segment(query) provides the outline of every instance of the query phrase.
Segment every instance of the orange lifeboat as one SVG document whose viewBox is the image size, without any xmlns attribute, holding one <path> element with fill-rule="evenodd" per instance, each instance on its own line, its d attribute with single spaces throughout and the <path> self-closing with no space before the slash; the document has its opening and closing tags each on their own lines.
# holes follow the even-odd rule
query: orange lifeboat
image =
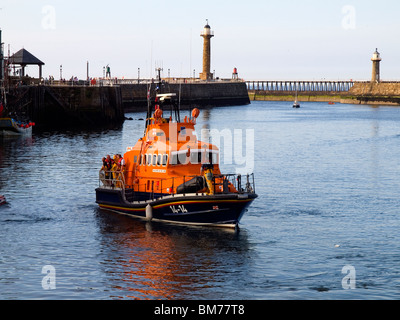
<svg viewBox="0 0 400 320">
<path fill-rule="evenodd" d="M 118 174 L 111 174 L 103 167 L 100 173 L 100 187 L 96 189 L 96 201 L 101 208 L 129 215 L 149 221 L 163 221 L 181 224 L 217 226 L 224 227 L 236 227 L 246 209 L 257 197 L 254 185 L 254 175 L 240 176 L 232 174 L 222 175 L 219 164 L 219 149 L 214 145 L 198 140 L 195 130 L 196 121 L 200 114 L 198 107 L 193 109 L 190 116 L 181 121 L 179 107 L 176 101 L 176 94 L 158 94 L 155 99 L 156 103 L 153 112 L 149 105 L 144 136 L 140 138 L 133 147 L 129 147 L 123 157 L 124 163 L 120 168 Z M 164 110 L 171 110 L 170 117 L 165 117 L 162 107 L 166 105 L 170 106 Z"/>
</svg>

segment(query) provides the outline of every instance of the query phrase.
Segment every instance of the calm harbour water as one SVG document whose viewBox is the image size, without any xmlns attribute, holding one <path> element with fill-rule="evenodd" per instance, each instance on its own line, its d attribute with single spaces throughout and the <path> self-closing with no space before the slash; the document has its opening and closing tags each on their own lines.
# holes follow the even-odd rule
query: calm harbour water
<svg viewBox="0 0 400 320">
<path fill-rule="evenodd" d="M 232 131 L 242 128 L 244 141 L 246 129 L 254 129 L 254 171 L 256 179 L 256 190 L 259 196 L 242 220 L 240 232 L 225 230 L 177 226 L 143 222 L 99 210 L 95 202 L 94 190 L 98 185 L 97 177 L 102 157 L 107 154 L 124 153 L 126 147 L 134 144 L 143 132 L 144 121 L 127 121 L 122 128 L 113 130 L 34 134 L 32 138 L 0 139 L 0 193 L 5 195 L 9 204 L 0 208 L 0 299 L 234 299 L 400 299 L 400 107 L 377 107 L 320 103 L 302 103 L 302 109 L 292 109 L 290 102 L 255 102 L 249 106 L 221 108 L 202 111 L 197 127 Z M 56 271 L 55 290 L 43 290 L 42 267 L 52 265 Z M 347 275 L 341 271 L 346 265 L 354 269 L 355 289 L 345 290 L 341 282 Z M 221 164 L 224 173 L 232 173 L 235 165 Z M 145 116 L 143 112 L 127 115 L 137 119 Z"/>
</svg>

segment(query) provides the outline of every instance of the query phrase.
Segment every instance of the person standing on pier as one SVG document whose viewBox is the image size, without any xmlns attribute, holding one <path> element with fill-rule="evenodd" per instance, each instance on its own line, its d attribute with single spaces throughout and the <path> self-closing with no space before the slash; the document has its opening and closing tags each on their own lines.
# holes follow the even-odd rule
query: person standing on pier
<svg viewBox="0 0 400 320">
<path fill-rule="evenodd" d="M 111 78 L 111 74 L 110 67 L 111 66 L 107 65 L 106 70 L 106 78 Z"/>
</svg>

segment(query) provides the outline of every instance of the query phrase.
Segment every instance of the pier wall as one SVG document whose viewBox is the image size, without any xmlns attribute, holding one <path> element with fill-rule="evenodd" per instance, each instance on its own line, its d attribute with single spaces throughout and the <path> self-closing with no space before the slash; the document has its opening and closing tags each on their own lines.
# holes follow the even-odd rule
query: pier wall
<svg viewBox="0 0 400 320">
<path fill-rule="evenodd" d="M 378 83 L 364 82 L 358 82 L 350 89 L 349 94 L 357 96 L 367 95 L 378 96 L 400 96 L 400 82 L 382 82 Z"/>
<path fill-rule="evenodd" d="M 7 107 L 9 115 L 16 118 L 33 121 L 37 124 L 37 128 L 52 129 L 75 127 L 89 127 L 112 126 L 123 123 L 125 116 L 125 112 L 134 111 L 147 111 L 147 96 L 149 85 L 145 83 L 136 84 L 132 83 L 102 83 L 91 86 L 87 84 L 80 85 L 59 83 L 44 85 L 27 85 L 11 88 L 7 96 Z M 203 107 L 214 106 L 243 105 L 250 103 L 246 83 L 237 81 L 223 81 L 217 82 L 172 83 L 164 82 L 161 86 L 161 93 L 176 93 L 181 102 L 181 108 L 185 109 L 191 106 Z M 151 83 L 151 95 L 154 100 L 154 91 L 158 84 Z"/>
<path fill-rule="evenodd" d="M 17 88 L 11 89 L 8 98 L 8 112 L 17 117 L 24 118 L 34 121 L 38 128 L 51 128 L 88 127 L 95 127 L 121 124 L 124 120 L 124 113 L 122 105 L 121 88 L 116 86 L 91 87 L 85 86 L 23 86 Z"/>
<path fill-rule="evenodd" d="M 358 82 L 351 89 L 348 93 L 348 97 L 344 97 L 347 101 L 344 102 L 349 102 L 353 101 L 353 103 L 379 105 L 379 104 L 388 105 L 400 105 L 400 82 L 381 82 L 377 83 L 367 82 Z"/>
<path fill-rule="evenodd" d="M 188 83 L 170 83 L 166 82 L 162 84 L 161 93 L 175 93 L 180 97 L 182 108 L 186 106 L 195 105 L 201 107 L 216 106 L 245 105 L 250 103 L 249 96 L 245 82 L 234 82 L 210 82 Z M 148 84 L 118 84 L 121 88 L 123 105 L 125 111 L 141 111 L 146 110 L 147 104 L 147 98 Z M 157 84 L 152 83 L 152 92 Z"/>
<path fill-rule="evenodd" d="M 249 90 L 249 97 L 251 101 L 292 101 L 296 100 L 296 92 L 285 92 L 287 93 L 279 92 L 259 91 Z M 297 94 L 297 101 L 302 102 L 339 102 L 343 99 L 343 95 L 339 93 L 335 92 L 302 92 Z"/>
</svg>

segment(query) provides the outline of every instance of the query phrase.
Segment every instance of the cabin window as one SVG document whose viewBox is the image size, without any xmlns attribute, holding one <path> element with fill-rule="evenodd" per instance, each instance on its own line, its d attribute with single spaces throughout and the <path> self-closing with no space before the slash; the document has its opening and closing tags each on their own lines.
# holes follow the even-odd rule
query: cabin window
<svg viewBox="0 0 400 320">
<path fill-rule="evenodd" d="M 213 164 L 217 164 L 219 163 L 218 158 L 218 154 L 216 153 L 212 153 L 212 162 Z"/>
<path fill-rule="evenodd" d="M 172 154 L 171 155 L 170 164 L 173 165 L 177 165 L 178 163 L 178 154 L 174 153 Z"/>
<path fill-rule="evenodd" d="M 217 164 L 218 164 L 218 153 L 216 152 L 206 152 L 205 155 L 205 159 L 204 163 Z"/>
<path fill-rule="evenodd" d="M 134 156 L 134 162 L 136 165 L 138 158 L 137 156 Z"/>
<path fill-rule="evenodd" d="M 168 155 L 166 154 L 164 155 L 163 156 L 163 160 L 162 164 L 163 166 L 167 166 L 168 162 Z"/>
<path fill-rule="evenodd" d="M 202 153 L 198 151 L 193 151 L 195 152 L 191 152 L 190 156 L 190 160 L 191 164 L 200 164 L 202 161 Z"/>
<path fill-rule="evenodd" d="M 153 156 L 153 161 L 152 165 L 155 166 L 157 165 L 157 156 L 155 153 Z"/>
<path fill-rule="evenodd" d="M 162 155 L 158 155 L 157 158 L 157 166 L 161 166 L 162 164 Z"/>
<path fill-rule="evenodd" d="M 197 164 L 197 154 L 199 153 L 195 152 L 191 152 L 190 156 L 190 160 L 191 164 Z"/>
<path fill-rule="evenodd" d="M 187 157 L 187 152 L 180 152 L 178 155 L 178 164 L 184 164 L 184 165 L 188 164 L 189 160 L 190 160 L 188 156 Z"/>
<path fill-rule="evenodd" d="M 152 155 L 150 154 L 148 154 L 147 157 L 147 165 L 150 166 L 151 164 L 152 159 Z"/>
<path fill-rule="evenodd" d="M 170 160 L 170 164 L 173 165 L 185 165 L 189 163 L 190 162 L 193 164 L 198 164 L 202 163 L 201 158 L 201 153 L 197 152 L 192 152 L 188 149 L 187 151 L 183 151 L 175 152 L 171 153 Z M 187 154 L 190 153 L 190 155 Z"/>
<path fill-rule="evenodd" d="M 170 156 L 170 165 L 184 165 L 189 163 L 194 164 L 219 164 L 219 158 L 218 151 L 214 150 L 192 150 L 188 158 L 188 152 L 182 151 L 176 152 L 172 152 Z M 168 162 L 168 155 L 164 155 L 163 162 L 164 167 Z"/>
<path fill-rule="evenodd" d="M 186 152 L 180 152 L 178 153 L 176 152 L 171 154 L 171 164 L 173 165 L 177 165 L 186 164 L 187 156 L 186 157 Z"/>
</svg>

